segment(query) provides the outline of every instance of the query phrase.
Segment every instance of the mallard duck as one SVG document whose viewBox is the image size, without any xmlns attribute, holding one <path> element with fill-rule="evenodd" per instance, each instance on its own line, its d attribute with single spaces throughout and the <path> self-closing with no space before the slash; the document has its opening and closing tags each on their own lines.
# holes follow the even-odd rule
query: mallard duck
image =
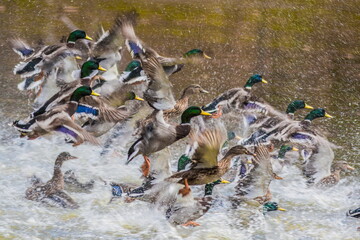
<svg viewBox="0 0 360 240">
<path fill-rule="evenodd" d="M 229 183 L 231 182 L 221 179 L 212 182 L 205 185 L 205 192 L 204 197 L 200 198 L 193 198 L 190 188 L 186 179 L 184 180 L 185 187 L 179 190 L 176 202 L 166 211 L 166 217 L 170 223 L 178 225 L 182 224 L 184 226 L 198 226 L 201 225 L 193 221 L 199 218 L 206 214 L 211 207 L 213 203 L 213 199 L 212 195 L 213 189 L 216 185 Z"/>
<path fill-rule="evenodd" d="M 282 145 L 279 150 L 280 151 L 276 152 L 276 155 L 272 155 L 271 160 L 272 167 L 274 172 L 278 173 L 282 171 L 283 167 L 286 165 L 290 165 L 292 162 L 292 160 L 286 157 L 285 156 L 287 152 L 292 151 L 299 151 L 299 149 L 288 145 Z M 297 156 L 296 160 L 298 158 Z"/>
<path fill-rule="evenodd" d="M 71 117 L 75 114 L 77 108 L 80 100 L 83 97 L 91 95 L 98 96 L 98 94 L 92 91 L 91 87 L 83 86 L 76 89 L 70 97 L 70 101 L 64 104 L 57 106 L 46 112 L 42 114 L 37 116 L 27 123 L 25 124 L 21 124 L 17 121 L 14 122 L 13 126 L 20 132 L 22 136 L 28 136 L 29 139 L 34 139 L 40 136 L 56 131 L 64 133 L 68 136 L 75 141 L 74 146 L 78 145 L 84 142 L 84 140 L 89 141 L 94 144 L 99 144 L 96 138 L 95 138 L 75 123 L 73 121 Z"/>
<path fill-rule="evenodd" d="M 201 115 L 209 116 L 212 114 L 205 112 L 198 107 L 192 106 L 185 110 L 181 116 L 181 123 L 178 125 L 172 125 L 165 122 L 163 118 L 163 111 L 157 111 L 154 115 L 154 119 L 149 123 L 145 126 L 140 138 L 131 146 L 128 152 L 128 157 L 127 164 L 138 155 L 142 154 L 145 160 L 144 171 L 143 170 L 144 176 L 147 176 L 149 172 L 148 172 L 150 161 L 147 156 L 152 153 L 154 153 L 161 150 L 179 140 L 185 137 L 189 134 L 191 129 L 190 122 L 193 117 Z"/>
<path fill-rule="evenodd" d="M 323 188 L 331 187 L 337 184 L 340 180 L 340 174 L 341 172 L 345 172 L 347 170 L 355 170 L 354 168 L 349 165 L 346 161 L 340 161 L 333 164 L 332 169 L 333 169 L 331 175 L 325 177 L 315 184 L 316 187 Z"/>
<path fill-rule="evenodd" d="M 220 161 L 217 161 L 221 146 L 222 146 L 226 139 L 226 134 L 221 127 L 217 126 L 215 129 L 207 130 L 199 134 L 193 134 L 193 142 L 197 141 L 198 146 L 192 158 L 192 160 L 194 163 L 189 170 L 176 173 L 171 176 L 167 180 L 171 182 L 175 181 L 183 184 L 186 178 L 190 185 L 199 185 L 209 183 L 215 181 L 220 178 L 229 170 L 231 161 L 233 157 L 243 154 L 250 155 L 255 155 L 244 147 L 240 145 L 231 148 Z"/>
<path fill-rule="evenodd" d="M 209 93 L 209 92 L 202 88 L 200 85 L 196 84 L 191 84 L 183 90 L 181 97 L 177 100 L 175 105 L 173 109 L 165 110 L 163 114 L 164 114 L 164 118 L 165 120 L 177 117 L 188 108 L 189 103 L 189 99 L 191 95 L 197 95 L 203 93 Z"/>
<path fill-rule="evenodd" d="M 265 142 L 274 141 L 285 142 L 289 141 L 300 144 L 303 142 L 307 142 L 312 140 L 314 136 L 323 135 L 318 131 L 311 127 L 311 123 L 315 118 L 326 117 L 331 118 L 333 117 L 326 113 L 324 109 L 318 108 L 312 111 L 307 115 L 303 121 L 294 121 L 290 119 L 283 119 L 277 124 L 273 127 L 268 128 L 268 130 L 262 129 L 252 135 L 252 137 L 246 140 L 242 141 L 243 144 L 247 144 L 247 142 Z"/>
<path fill-rule="evenodd" d="M 161 64 L 164 68 L 165 72 L 168 76 L 181 70 L 184 64 L 191 62 L 198 61 L 205 58 L 210 59 L 212 58 L 205 54 L 203 50 L 197 49 L 193 49 L 185 53 L 182 57 L 178 58 L 172 58 L 164 57 L 160 55 L 153 49 L 149 47 L 141 40 L 136 36 L 133 25 L 133 21 L 123 21 L 122 30 L 123 36 L 126 38 L 125 43 L 131 55 L 135 59 L 139 59 L 141 54 L 143 54 L 146 52 L 155 57 Z"/>
<path fill-rule="evenodd" d="M 29 200 L 43 202 L 51 205 L 55 205 L 60 206 L 66 208 L 79 208 L 78 204 L 66 193 L 64 191 L 64 178 L 61 169 L 63 162 L 72 159 L 76 159 L 76 157 L 72 156 L 67 152 L 61 152 L 58 156 L 55 162 L 53 177 L 49 181 L 44 184 L 40 182 L 35 183 L 33 186 L 27 189 L 25 194 L 27 199 Z"/>
<path fill-rule="evenodd" d="M 276 132 L 285 121 L 292 122 L 288 121 L 294 118 L 294 113 L 298 110 L 306 108 L 307 109 L 313 109 L 313 107 L 309 106 L 302 100 L 296 100 L 291 102 L 288 106 L 286 110 L 286 114 L 284 114 L 275 110 L 271 111 L 270 116 L 263 116 L 262 118 L 258 119 L 255 117 L 251 119 L 248 123 L 253 129 L 257 129 L 250 136 L 242 140 L 240 144 L 247 145 L 253 145 L 258 142 L 265 141 L 263 137 Z"/>
<path fill-rule="evenodd" d="M 54 107 L 65 103 L 69 101 L 71 95 L 73 94 L 74 90 L 81 86 L 85 85 L 86 86 L 90 86 L 93 78 L 95 77 L 99 70 L 102 71 L 107 71 L 103 67 L 99 65 L 96 61 L 91 60 L 84 63 L 81 68 L 79 76 L 77 81 L 72 82 L 63 86 L 61 90 L 55 94 L 45 102 L 42 106 L 32 113 L 31 112 L 30 118 L 33 118 L 44 113 Z"/>
<path fill-rule="evenodd" d="M 167 123 L 169 119 L 173 119 L 179 117 L 181 113 L 182 113 L 188 108 L 189 102 L 189 97 L 192 95 L 196 95 L 202 93 L 209 93 L 199 85 L 197 84 L 191 84 L 183 90 L 181 97 L 177 100 L 175 105 L 173 109 L 171 109 L 163 111 L 163 113 L 164 119 Z M 137 129 L 134 135 L 137 135 L 141 130 L 152 118 L 152 114 L 149 114 L 146 118 L 141 120 L 137 122 Z"/>
<path fill-rule="evenodd" d="M 173 109 L 176 102 L 173 95 L 172 90 L 172 86 L 160 63 L 153 55 L 149 57 L 141 57 L 142 66 L 147 76 L 150 81 L 148 87 L 144 93 L 144 98 L 149 104 L 152 108 L 159 110 L 164 110 Z"/>
<path fill-rule="evenodd" d="M 279 207 L 277 202 L 267 202 L 263 204 L 263 212 L 264 214 L 271 211 L 277 211 L 275 210 L 283 211 L 287 211 L 283 208 L 281 208 Z"/>
<path fill-rule="evenodd" d="M 125 84 L 132 84 L 144 82 L 148 80 L 146 75 L 143 69 L 142 68 L 140 60 L 134 60 L 130 61 L 121 75 L 120 74 L 119 81 Z"/>
<path fill-rule="evenodd" d="M 258 145 L 260 146 L 255 147 L 255 151 L 256 156 L 252 160 L 252 164 L 242 164 L 240 170 L 239 174 L 239 178 L 236 188 L 236 195 L 232 198 L 233 202 L 237 202 L 238 200 L 255 201 L 261 204 L 271 200 L 272 196 L 269 188 L 270 184 L 273 179 L 283 179 L 273 172 L 270 157 L 270 152 L 273 148 L 273 146 Z"/>
<path fill-rule="evenodd" d="M 229 112 L 238 109 L 242 109 L 251 99 L 251 95 L 250 91 L 255 84 L 260 82 L 267 83 L 267 82 L 261 75 L 255 74 L 248 79 L 243 88 L 235 88 L 228 90 L 216 98 L 210 103 L 204 106 L 202 110 L 210 112 L 215 112 L 219 110 L 218 116 L 222 114 L 222 112 Z"/>
<path fill-rule="evenodd" d="M 76 30 L 71 32 L 67 40 L 66 45 L 57 45 L 45 46 L 36 53 L 32 53 L 31 57 L 28 55 L 26 62 L 21 62 L 15 66 L 14 73 L 26 79 L 17 86 L 21 90 L 28 90 L 35 89 L 36 96 L 35 101 L 35 105 L 41 105 L 46 98 L 46 95 L 54 92 L 60 83 L 72 81 L 71 77 L 69 73 L 77 69 L 77 65 L 75 58 L 80 58 L 81 52 L 74 48 L 76 40 L 83 39 L 93 40 L 87 36 L 85 32 L 81 30 Z M 13 45 L 14 51 L 18 53 L 30 53 L 31 49 L 26 48 L 27 44 L 22 44 L 17 40 L 12 41 Z M 46 91 L 41 91 L 45 83 L 47 84 Z"/>
</svg>

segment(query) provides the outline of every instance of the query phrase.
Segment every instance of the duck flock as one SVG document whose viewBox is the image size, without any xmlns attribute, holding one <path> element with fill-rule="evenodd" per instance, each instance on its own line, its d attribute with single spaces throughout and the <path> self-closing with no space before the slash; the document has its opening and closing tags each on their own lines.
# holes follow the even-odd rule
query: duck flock
<svg viewBox="0 0 360 240">
<path fill-rule="evenodd" d="M 183 67 L 193 68 L 212 59 L 200 49 L 193 49 L 178 57 L 163 57 L 141 40 L 135 33 L 136 13 L 119 14 L 109 31 L 101 30 L 95 41 L 82 30 L 73 30 L 62 44 L 43 46 L 37 49 L 30 47 L 25 41 L 17 38 L 11 40 L 12 48 L 23 59 L 14 67 L 14 74 L 20 76 L 22 81 L 18 86 L 19 90 L 26 91 L 33 102 L 34 111 L 25 119 L 14 121 L 12 125 L 20 133 L 20 137 L 33 140 L 46 135 L 63 134 L 65 142 L 74 146 L 82 144 L 91 144 L 103 148 L 102 155 L 110 147 L 116 148 L 112 140 L 117 139 L 128 147 L 127 158 L 119 158 L 119 164 L 136 164 L 142 159 L 140 169 L 143 182 L 139 187 L 131 183 L 102 180 L 112 188 L 112 197 L 109 204 L 115 199 L 122 199 L 130 205 L 134 201 L 148 201 L 162 211 L 169 222 L 175 225 L 198 226 L 196 220 L 204 215 L 211 207 L 214 201 L 212 194 L 214 187 L 231 183 L 234 187 L 234 195 L 226 196 L 234 207 L 246 202 L 256 206 L 264 213 L 282 209 L 272 200 L 271 181 L 282 181 L 282 171 L 292 164 L 298 166 L 307 179 L 308 187 L 319 188 L 330 188 L 338 183 L 342 172 L 354 169 L 345 161 L 333 162 L 335 145 L 328 141 L 324 131 L 312 125 L 313 120 L 324 117 L 333 118 L 322 108 L 313 108 L 301 99 L 290 102 L 285 112 L 275 109 L 259 97 L 252 94 L 251 89 L 267 83 L 263 76 L 256 74 L 250 76 L 243 87 L 230 89 L 201 106 L 189 106 L 190 96 L 210 93 L 195 82 L 184 89 L 180 98 L 175 101 L 171 79 L 172 74 L 180 74 Z M 82 207 L 63 189 L 70 185 L 89 191 L 93 190 L 94 180 L 82 184 L 71 170 L 63 174 L 61 168 L 64 161 L 77 158 L 63 151 L 55 160 L 53 177 L 46 183 L 35 177 L 25 194 L 27 199 L 58 207 L 71 208 Z M 170 150 L 169 146 L 179 141 L 185 152 L 177 161 L 177 169 L 171 170 L 172 159 L 157 159 L 153 153 Z M 130 54 L 132 59 L 121 73 L 118 68 L 125 54 Z M 295 120 L 296 111 L 308 110 L 308 114 L 302 121 Z M 131 137 L 123 137 L 120 130 L 123 125 L 132 133 Z M 360 217 L 360 209 L 347 212 L 349 216 Z M 191 190 L 196 185 L 204 185 L 200 194 Z M 99 136 L 106 136 L 106 142 L 99 141 Z"/>
</svg>

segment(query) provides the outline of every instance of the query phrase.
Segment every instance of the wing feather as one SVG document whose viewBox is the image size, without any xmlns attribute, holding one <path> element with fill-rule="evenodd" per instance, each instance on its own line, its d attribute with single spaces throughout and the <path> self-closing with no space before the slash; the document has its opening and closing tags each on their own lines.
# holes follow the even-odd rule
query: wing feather
<svg viewBox="0 0 360 240">
<path fill-rule="evenodd" d="M 195 168 L 210 168 L 214 167 L 218 165 L 218 155 L 222 146 L 226 140 L 226 136 L 227 136 L 225 128 L 219 125 L 212 129 L 207 129 L 203 132 L 199 134 L 192 134 L 191 137 L 193 142 L 198 144 L 198 146 L 192 158 L 192 159 L 196 164 Z"/>
</svg>

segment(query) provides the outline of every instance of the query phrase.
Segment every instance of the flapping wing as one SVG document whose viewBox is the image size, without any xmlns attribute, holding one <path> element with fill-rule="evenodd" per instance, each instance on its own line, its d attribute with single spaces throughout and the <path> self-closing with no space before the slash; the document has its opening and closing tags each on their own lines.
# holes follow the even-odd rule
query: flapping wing
<svg viewBox="0 0 360 240">
<path fill-rule="evenodd" d="M 82 98 L 81 102 L 82 103 L 78 105 L 81 106 L 82 110 L 79 109 L 81 115 L 82 114 L 87 114 L 90 118 L 95 119 L 100 121 L 111 122 L 117 122 L 128 118 L 132 115 L 134 114 L 134 113 L 130 111 L 125 107 L 120 107 L 116 108 L 112 107 L 107 103 L 105 99 L 98 97 L 87 96 Z"/>
<path fill-rule="evenodd" d="M 220 151 L 221 146 L 223 145 L 226 140 L 226 135 L 227 137 L 226 131 L 223 127 L 218 125 L 213 129 L 207 129 L 203 132 L 198 134 L 192 134 L 191 137 L 193 142 L 197 142 L 198 146 L 192 158 L 192 159 L 196 164 L 195 168 L 209 168 L 217 166 L 218 163 L 217 158 Z"/>
<path fill-rule="evenodd" d="M 121 17 L 117 17 L 111 29 L 103 33 L 97 41 L 94 46 L 93 50 L 93 54 L 96 56 L 100 56 L 103 52 L 112 51 L 118 51 L 119 47 L 121 47 L 124 43 L 124 38 L 122 35 L 122 22 L 123 18 Z"/>
<path fill-rule="evenodd" d="M 72 121 L 71 119 L 62 119 L 61 123 L 62 123 L 56 130 L 56 131 L 61 132 L 65 134 L 77 142 L 81 142 L 84 140 L 96 145 L 100 145 L 100 142 L 91 134 Z"/>
<path fill-rule="evenodd" d="M 148 101 L 150 105 L 157 109 L 162 110 L 172 109 L 176 103 L 172 91 L 172 85 L 157 58 L 153 56 L 148 58 L 142 57 L 141 61 L 144 70 L 150 80 L 148 88 L 144 94 L 144 98 Z"/>
<path fill-rule="evenodd" d="M 26 43 L 25 41 L 18 38 L 16 39 L 11 39 L 10 42 L 12 48 L 14 52 L 18 54 L 21 58 L 25 60 L 27 58 L 33 55 L 35 50 Z"/>
</svg>

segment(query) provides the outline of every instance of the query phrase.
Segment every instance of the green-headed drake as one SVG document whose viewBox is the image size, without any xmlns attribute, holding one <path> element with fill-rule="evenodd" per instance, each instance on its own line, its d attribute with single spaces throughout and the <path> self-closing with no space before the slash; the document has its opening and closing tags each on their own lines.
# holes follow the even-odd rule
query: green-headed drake
<svg viewBox="0 0 360 240">
<path fill-rule="evenodd" d="M 87 86 L 81 86 L 76 89 L 72 94 L 68 102 L 64 104 L 58 105 L 54 107 L 48 111 L 35 117 L 26 124 L 21 124 L 16 120 L 13 125 L 20 133 L 21 131 L 21 136 L 28 136 L 28 139 L 34 139 L 40 136 L 51 133 L 55 131 L 64 133 L 74 141 L 74 146 L 78 145 L 84 142 L 84 141 L 88 141 L 94 144 L 99 144 L 98 140 L 89 133 L 83 129 L 73 121 L 72 117 L 75 113 L 78 107 L 80 99 L 86 96 L 100 96 L 89 87 Z"/>
</svg>

